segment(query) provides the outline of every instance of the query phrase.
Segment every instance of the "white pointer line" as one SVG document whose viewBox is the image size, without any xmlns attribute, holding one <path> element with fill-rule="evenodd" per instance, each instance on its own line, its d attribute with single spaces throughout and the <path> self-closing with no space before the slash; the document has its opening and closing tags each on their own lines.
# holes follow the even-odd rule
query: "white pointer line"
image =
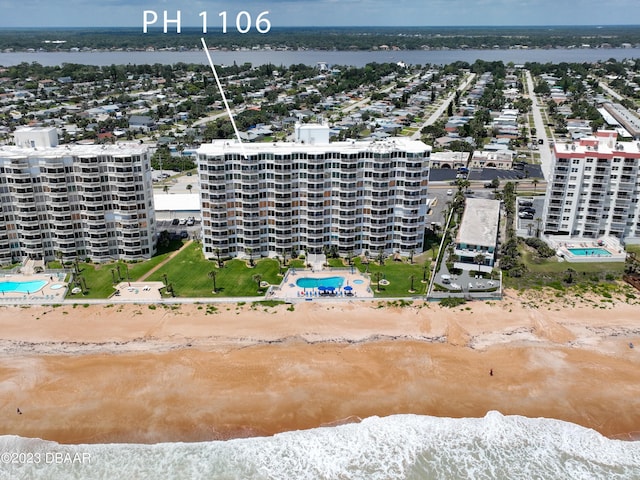
<svg viewBox="0 0 640 480">
<path fill-rule="evenodd" d="M 233 115 L 231 111 L 222 86 L 213 63 L 206 43 L 204 38 L 200 38 L 210 66 L 219 89 L 227 112 L 231 122 L 241 149 L 243 155 L 245 159 L 249 159 L 245 151 L 239 132 L 235 123 Z"/>
</svg>

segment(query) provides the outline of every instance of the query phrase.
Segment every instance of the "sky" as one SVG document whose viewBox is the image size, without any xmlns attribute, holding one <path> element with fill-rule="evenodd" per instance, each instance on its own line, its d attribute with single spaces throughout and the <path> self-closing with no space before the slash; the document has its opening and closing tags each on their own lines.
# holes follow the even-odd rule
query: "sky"
<svg viewBox="0 0 640 480">
<path fill-rule="evenodd" d="M 182 26 L 202 26 L 201 12 L 206 12 L 209 29 L 221 26 L 220 12 L 226 11 L 229 28 L 235 28 L 236 15 L 244 10 L 255 20 L 261 12 L 270 12 L 264 16 L 275 26 L 446 26 L 529 25 L 640 25 L 640 7 L 637 0 L 610 0 L 606 2 L 591 0 L 207 0 L 68 0 L 63 2 L 47 0 L 0 0 L 0 27 L 113 27 L 122 26 L 143 28 L 145 10 L 157 12 L 158 20 L 157 26 L 162 26 L 164 10 L 168 19 L 175 19 L 179 9 Z M 170 31 L 175 31 L 175 24 L 169 23 Z M 154 16 L 147 14 L 149 20 Z"/>
</svg>

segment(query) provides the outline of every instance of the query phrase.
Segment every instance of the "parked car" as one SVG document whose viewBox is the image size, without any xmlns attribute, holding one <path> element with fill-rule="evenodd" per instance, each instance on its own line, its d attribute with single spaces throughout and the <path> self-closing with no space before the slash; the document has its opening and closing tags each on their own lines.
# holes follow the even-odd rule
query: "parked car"
<svg viewBox="0 0 640 480">
<path fill-rule="evenodd" d="M 188 238 L 188 232 L 183 230 L 183 231 L 180 232 L 180 237 L 183 238 Z"/>
<path fill-rule="evenodd" d="M 525 212 L 528 213 L 532 214 L 532 215 L 536 213 L 536 211 L 534 208 L 530 207 L 522 207 L 519 209 L 519 213 Z"/>
<path fill-rule="evenodd" d="M 452 189 L 448 189 L 446 193 L 449 196 L 453 195 L 453 191 Z"/>
<path fill-rule="evenodd" d="M 521 212 L 517 215 L 522 219 L 532 219 L 534 218 L 534 214 L 529 212 Z"/>
<path fill-rule="evenodd" d="M 486 182 L 488 183 L 484 183 L 484 188 L 493 188 L 493 183 L 491 182 Z"/>
<path fill-rule="evenodd" d="M 179 220 L 179 225 L 183 226 L 187 224 L 187 219 L 184 218 Z"/>
<path fill-rule="evenodd" d="M 171 223 L 173 225 L 178 225 L 180 220 L 178 218 L 174 218 Z"/>
<path fill-rule="evenodd" d="M 195 220 L 193 218 L 189 218 L 191 219 L 188 219 L 186 225 L 189 226 L 193 226 L 195 224 Z"/>
<path fill-rule="evenodd" d="M 531 207 L 533 206 L 533 202 L 528 200 L 519 200 L 519 202 L 518 202 L 521 207 Z"/>
</svg>

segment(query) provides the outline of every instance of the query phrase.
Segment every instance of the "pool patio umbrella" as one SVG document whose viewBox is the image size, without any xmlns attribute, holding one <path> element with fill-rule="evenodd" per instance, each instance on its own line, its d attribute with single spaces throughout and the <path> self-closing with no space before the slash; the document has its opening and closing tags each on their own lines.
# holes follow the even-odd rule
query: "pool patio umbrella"
<svg viewBox="0 0 640 480">
<path fill-rule="evenodd" d="M 324 291 L 328 290 L 329 287 L 323 286 L 319 286 L 316 288 L 320 291 Z"/>
<path fill-rule="evenodd" d="M 350 286 L 348 285 L 344 287 L 344 290 L 347 291 L 351 291 L 353 288 Z"/>
</svg>

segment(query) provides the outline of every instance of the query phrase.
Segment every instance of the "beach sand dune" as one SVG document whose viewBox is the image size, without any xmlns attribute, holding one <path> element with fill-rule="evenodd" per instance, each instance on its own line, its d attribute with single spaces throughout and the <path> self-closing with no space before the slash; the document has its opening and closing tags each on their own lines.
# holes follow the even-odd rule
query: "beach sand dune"
<svg viewBox="0 0 640 480">
<path fill-rule="evenodd" d="M 612 436 L 640 430 L 640 352 L 628 344 L 640 342 L 639 307 L 620 302 L 603 311 L 586 305 L 556 310 L 533 308 L 513 297 L 502 303 L 474 303 L 453 310 L 419 303 L 402 308 L 388 306 L 384 302 L 304 303 L 293 308 L 227 304 L 217 304 L 215 313 L 200 304 L 175 307 L 128 305 L 77 307 L 0 308 L 0 407 L 3 416 L 0 433 L 43 438 L 65 443 L 195 441 L 272 434 L 283 431 L 337 424 L 371 416 L 407 413 L 459 417 L 482 416 L 488 411 L 568 420 Z"/>
</svg>

